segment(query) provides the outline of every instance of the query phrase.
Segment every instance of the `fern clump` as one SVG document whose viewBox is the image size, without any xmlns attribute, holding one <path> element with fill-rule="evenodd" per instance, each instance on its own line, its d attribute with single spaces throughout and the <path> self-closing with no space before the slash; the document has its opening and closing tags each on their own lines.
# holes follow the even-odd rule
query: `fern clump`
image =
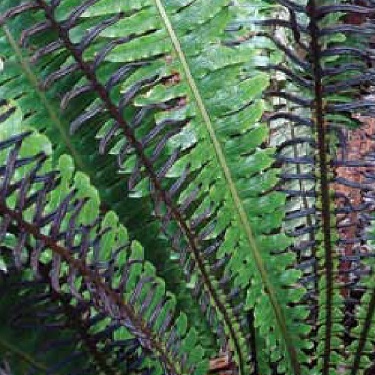
<svg viewBox="0 0 375 375">
<path fill-rule="evenodd" d="M 44 338 L 43 326 L 58 325 L 67 342 L 61 350 L 68 358 L 55 366 L 51 361 L 58 352 L 54 347 L 36 367 L 41 352 L 27 348 L 12 350 L 12 330 L 5 330 L 3 346 L 12 358 L 18 354 L 32 371 L 72 373 L 74 357 L 78 372 L 192 375 L 208 373 L 214 357 L 225 355 L 225 371 L 235 374 L 370 374 L 373 359 L 375 298 L 373 276 L 374 145 L 371 130 L 364 133 L 365 151 L 356 155 L 352 141 L 364 125 L 357 118 L 372 117 L 374 102 L 366 93 L 373 85 L 371 32 L 375 7 L 372 1 L 308 0 L 297 2 L 286 0 L 132 0 L 4 0 L 0 5 L 1 40 L 3 68 L 0 74 L 1 121 L 0 136 L 0 206 L 1 266 L 4 285 L 12 285 L 6 298 L 29 301 L 30 306 L 13 325 L 18 330 L 25 318 L 35 322 L 43 314 L 48 318 L 35 333 L 35 343 Z M 90 362 L 76 353 L 82 349 L 89 354 Z M 3 308 L 0 313 L 12 317 L 14 310 Z M 7 369 L 12 361 L 1 357 Z M 49 317 L 55 307 L 56 317 Z"/>
</svg>

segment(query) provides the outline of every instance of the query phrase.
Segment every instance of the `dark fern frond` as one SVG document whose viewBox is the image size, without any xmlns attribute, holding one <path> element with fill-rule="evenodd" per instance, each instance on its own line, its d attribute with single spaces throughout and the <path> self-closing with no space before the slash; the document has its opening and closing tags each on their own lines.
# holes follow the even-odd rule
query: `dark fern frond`
<svg viewBox="0 0 375 375">
<path fill-rule="evenodd" d="M 41 365 L 33 370 L 44 373 L 65 374 L 82 374 L 95 372 L 107 374 L 116 374 L 120 371 L 137 372 L 147 372 L 147 368 L 143 368 L 141 359 L 142 351 L 138 343 L 134 338 L 126 337 L 120 324 L 110 323 L 104 314 L 98 314 L 82 301 L 75 304 L 72 298 L 61 292 L 52 291 L 49 281 L 48 270 L 42 267 L 42 278 L 37 281 L 29 280 L 23 274 L 9 270 L 3 279 L 1 286 L 1 307 L 6 310 L 2 316 L 3 328 L 0 335 L 3 340 L 9 337 L 3 335 L 10 332 L 10 337 L 13 347 L 20 344 L 27 354 L 35 358 L 34 362 Z M 24 356 L 19 356 L 20 350 L 14 351 L 2 348 L 3 356 L 9 360 L 12 366 L 18 368 L 26 365 L 33 368 L 34 364 L 26 361 Z M 121 340 L 115 338 L 125 336 Z M 25 347 L 25 343 L 31 343 Z"/>
</svg>

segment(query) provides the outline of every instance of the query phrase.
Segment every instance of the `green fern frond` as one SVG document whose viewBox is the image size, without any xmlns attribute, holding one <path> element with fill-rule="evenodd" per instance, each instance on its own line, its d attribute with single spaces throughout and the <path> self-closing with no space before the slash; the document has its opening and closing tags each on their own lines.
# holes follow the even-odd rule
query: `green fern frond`
<svg viewBox="0 0 375 375">
<path fill-rule="evenodd" d="M 4 65 L 0 77 L 0 98 L 11 100 L 16 100 L 25 115 L 24 123 L 47 135 L 53 142 L 55 159 L 65 153 L 69 153 L 73 158 L 77 168 L 87 174 L 99 190 L 103 206 L 115 210 L 123 224 L 127 225 L 131 238 L 141 238 L 145 248 L 145 257 L 155 264 L 160 274 L 166 278 L 168 287 L 176 294 L 179 308 L 196 317 L 194 321 L 197 329 L 207 340 L 207 346 L 215 347 L 213 339 L 199 309 L 184 293 L 186 287 L 183 282 L 181 272 L 173 259 L 170 259 L 170 252 L 167 241 L 160 239 L 158 225 L 153 222 L 150 204 L 147 198 L 138 197 L 128 198 L 124 192 L 126 181 L 117 171 L 113 156 L 106 156 L 96 155 L 97 144 L 95 138 L 96 130 L 80 132 L 73 137 L 69 134 L 69 123 L 76 115 L 78 107 L 62 115 L 58 98 L 59 94 L 69 82 L 69 79 L 62 82 L 62 87 L 46 92 L 42 86 L 42 77 L 51 73 L 51 69 L 55 68 L 55 60 L 41 67 L 31 64 L 30 60 L 31 46 L 27 49 L 22 49 L 18 42 L 19 38 L 25 37 L 23 32 L 28 24 L 31 28 L 33 20 L 26 16 L 22 18 L 22 23 L 15 22 L 3 27 L 3 35 L 1 39 L 2 60 Z"/>
<path fill-rule="evenodd" d="M 306 374 L 313 368 L 316 374 L 334 374 L 347 369 L 345 348 L 351 340 L 344 332 L 352 318 L 351 310 L 358 302 L 354 296 L 362 278 L 351 285 L 350 278 L 356 279 L 354 251 L 361 253 L 362 230 L 370 225 L 365 217 L 372 207 L 362 202 L 349 201 L 352 196 L 367 196 L 368 182 L 362 181 L 356 183 L 343 175 L 350 175 L 355 168 L 365 168 L 371 164 L 367 155 L 348 155 L 353 129 L 359 126 L 353 115 L 357 111 L 364 114 L 373 112 L 374 102 L 361 98 L 360 84 L 370 85 L 373 79 L 368 54 L 360 52 L 362 47 L 366 52 L 369 45 L 364 35 L 369 31 L 364 27 L 344 24 L 345 17 L 358 13 L 371 14 L 371 5 L 358 7 L 337 1 L 307 1 L 300 3 L 280 0 L 275 3 L 278 8 L 277 14 L 268 13 L 259 24 L 258 34 L 272 41 L 282 59 L 276 62 L 270 60 L 263 69 L 272 73 L 274 85 L 267 96 L 271 108 L 278 108 L 268 117 L 275 134 L 273 141 L 277 146 L 279 154 L 277 158 L 282 168 L 282 190 L 286 193 L 288 202 L 285 229 L 293 239 L 291 250 L 297 254 L 297 268 L 303 271 L 301 282 L 308 290 L 303 300 L 310 312 L 307 317 L 313 329 L 306 340 L 309 355 L 304 357 Z M 359 216 L 356 223 L 356 210 L 363 212 L 363 217 Z"/>
<path fill-rule="evenodd" d="M 165 290 L 165 283 L 157 277 L 153 266 L 143 260 L 143 250 L 139 242 L 129 241 L 126 229 L 120 224 L 117 216 L 112 211 L 100 218 L 98 194 L 84 174 L 75 172 L 71 158 L 64 156 L 60 157 L 58 169 L 52 169 L 49 154 L 51 146 L 45 137 L 37 134 L 13 132 L 12 120 L 1 124 L 0 160 L 2 164 L 1 193 L 1 242 L 10 237 L 14 238 L 6 242 L 12 251 L 15 267 L 31 269 L 35 275 L 40 275 L 42 267 L 51 267 L 48 276 L 50 285 L 57 293 L 64 292 L 78 303 L 82 301 L 103 314 L 121 327 L 126 338 L 133 337 L 143 349 L 140 361 L 153 373 L 159 373 L 165 367 L 171 374 L 203 374 L 206 370 L 203 350 L 197 343 L 198 336 L 194 330 L 188 330 L 186 316 L 182 314 L 175 316 L 175 297 Z M 186 354 L 193 350 L 195 355 L 191 358 Z"/>
<path fill-rule="evenodd" d="M 86 92 L 97 94 L 85 111 L 72 122 L 71 127 L 74 131 L 96 118 L 108 117 L 100 133 L 102 148 L 118 155 L 121 171 L 130 175 L 129 184 L 131 188 L 146 194 L 150 182 L 158 212 L 168 212 L 162 219 L 166 232 L 174 243 L 184 266 L 189 261 L 188 278 L 194 277 L 192 287 L 200 295 L 203 308 L 216 317 L 215 321 L 223 324 L 222 332 L 229 332 L 229 342 L 241 372 L 245 371 L 250 354 L 246 344 L 247 327 L 241 307 L 231 308 L 232 301 L 226 298 L 221 279 L 231 278 L 230 289 L 248 292 L 247 309 L 255 309 L 256 324 L 272 338 L 266 341 L 274 362 L 285 356 L 295 373 L 299 373 L 296 350 L 288 326 L 287 315 L 279 300 L 287 292 L 291 301 L 296 302 L 301 292 L 285 289 L 284 285 L 298 280 L 298 272 L 289 269 L 293 263 L 293 255 L 281 253 L 289 243 L 285 235 L 276 232 L 281 225 L 284 195 L 271 191 L 277 183 L 277 172 L 271 167 L 274 162 L 273 151 L 263 149 L 262 145 L 267 135 L 266 126 L 259 123 L 262 112 L 261 94 L 269 82 L 264 74 L 250 77 L 244 74 L 242 67 L 255 53 L 244 45 L 233 47 L 224 45 L 225 29 L 231 17 L 229 2 L 164 3 L 159 1 L 119 5 L 120 9 L 112 8 L 100 1 L 93 4 L 87 4 L 71 13 L 71 19 L 88 18 L 78 28 L 84 28 L 94 16 L 103 21 L 80 39 L 75 39 L 65 31 L 59 18 L 73 11 L 71 6 L 63 4 L 56 9 L 41 1 L 38 5 L 59 36 L 70 55 L 63 69 L 76 63 L 83 75 L 76 85 L 62 100 L 64 107 Z M 139 109 L 133 119 L 127 122 L 123 114 L 129 102 Z M 280 253 L 277 257 L 283 268 L 267 267 L 273 251 Z M 38 59 L 61 46 L 52 43 L 48 49 L 40 49 L 34 56 Z M 230 257 L 228 264 L 216 275 L 215 269 L 223 257 Z M 195 232 L 196 222 L 202 234 L 210 222 L 214 227 L 204 236 Z M 260 197 L 266 210 L 258 211 L 254 208 Z M 124 64 L 113 72 L 107 63 Z M 224 75 L 228 84 L 224 91 L 219 88 Z M 156 126 L 146 120 L 148 115 L 154 115 Z M 218 260 L 205 256 L 204 252 L 213 254 Z M 285 284 L 278 282 L 281 274 Z M 178 224 L 177 230 L 170 227 Z M 91 66 L 85 61 L 93 61 Z"/>
</svg>

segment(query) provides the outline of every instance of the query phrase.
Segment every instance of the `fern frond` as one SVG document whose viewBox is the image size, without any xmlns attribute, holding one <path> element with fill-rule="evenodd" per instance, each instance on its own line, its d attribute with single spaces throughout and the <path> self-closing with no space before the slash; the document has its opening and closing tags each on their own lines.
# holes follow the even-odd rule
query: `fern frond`
<svg viewBox="0 0 375 375">
<path fill-rule="evenodd" d="M 374 76 L 371 64 L 369 45 L 365 37 L 370 31 L 370 25 L 347 25 L 342 22 L 348 14 L 359 13 L 371 15 L 374 9 L 371 5 L 357 6 L 334 1 L 310 0 L 303 4 L 279 0 L 278 5 L 283 18 L 270 17 L 259 24 L 278 27 L 278 36 L 269 33 L 268 37 L 285 58 L 280 64 L 270 64 L 265 69 L 284 76 L 285 87 L 279 87 L 269 93 L 269 101 L 274 107 L 276 102 L 280 109 L 269 117 L 269 122 L 282 131 L 284 124 L 293 131 L 278 145 L 279 153 L 278 159 L 283 168 L 282 185 L 293 210 L 288 213 L 286 218 L 294 244 L 292 248 L 297 254 L 298 268 L 304 271 L 302 281 L 308 291 L 304 299 L 306 305 L 310 310 L 309 320 L 314 328 L 310 336 L 314 349 L 307 358 L 311 360 L 315 354 L 318 362 L 312 361 L 316 374 L 336 374 L 345 368 L 345 347 L 348 341 L 344 334 L 353 304 L 359 304 L 353 297 L 356 293 L 357 283 L 361 284 L 364 280 L 356 271 L 358 254 L 363 252 L 364 233 L 370 223 L 367 215 L 372 211 L 372 205 L 369 199 L 370 186 L 362 178 L 360 182 L 350 180 L 344 172 L 353 168 L 374 168 L 367 155 L 357 155 L 349 160 L 347 156 L 347 147 L 357 122 L 353 116 L 357 110 L 363 114 L 373 114 L 374 101 L 362 99 L 360 85 L 372 85 Z M 353 201 L 353 196 L 362 197 L 357 201 Z"/>
<path fill-rule="evenodd" d="M 202 256 L 204 250 L 198 245 L 201 241 L 193 231 L 191 224 L 196 227 L 205 225 L 212 215 L 207 212 L 200 215 L 196 211 L 197 221 L 187 224 L 183 216 L 193 202 L 203 202 L 207 206 L 207 197 L 188 197 L 179 209 L 173 201 L 179 193 L 184 183 L 187 196 L 187 178 L 197 172 L 197 166 L 186 169 L 179 181 L 177 178 L 173 186 L 167 173 L 179 157 L 180 143 L 170 152 L 163 152 L 171 137 L 175 135 L 189 122 L 189 118 L 161 119 L 153 130 L 147 129 L 150 123 L 145 120 L 149 114 L 153 114 L 171 106 L 162 104 L 146 105 L 138 110 L 133 119 L 128 123 L 123 116 L 123 112 L 129 101 L 133 99 L 144 86 L 162 83 L 170 74 L 169 70 L 162 67 L 159 73 L 160 63 L 165 64 L 163 58 L 148 62 L 147 60 L 159 52 L 151 42 L 161 33 L 152 33 L 154 25 L 147 22 L 143 25 L 132 20 L 154 20 L 154 16 L 146 18 L 145 13 L 159 12 L 162 8 L 156 6 L 148 7 L 147 4 L 121 5 L 121 11 L 117 13 L 100 2 L 96 4 L 86 3 L 76 9 L 68 7 L 64 9 L 64 3 L 54 9 L 55 5 L 40 1 L 38 6 L 57 35 L 58 41 L 52 41 L 48 47 L 39 49 L 33 59 L 37 60 L 63 46 L 71 54 L 65 65 L 76 64 L 77 70 L 81 70 L 82 78 L 76 87 L 64 96 L 62 103 L 64 107 L 81 95 L 95 93 L 97 98 L 92 101 L 86 111 L 76 118 L 71 125 L 72 130 L 78 130 L 85 122 L 104 117 L 105 123 L 100 132 L 102 150 L 108 149 L 112 144 L 112 152 L 118 154 L 119 162 L 123 171 L 128 174 L 130 169 L 129 188 L 133 189 L 139 182 L 142 168 L 151 180 L 157 203 L 161 202 L 172 215 L 170 221 L 169 212 L 163 219 L 165 228 L 175 221 L 181 229 L 172 232 L 173 242 L 180 253 L 181 262 L 192 282 L 192 286 L 211 322 L 218 322 L 214 315 L 224 322 L 224 327 L 218 324 L 221 337 L 228 330 L 232 349 L 235 353 L 242 372 L 244 372 L 248 358 L 244 334 L 239 335 L 240 325 L 235 314 L 224 297 L 226 293 L 215 275 L 216 271 Z M 78 18 L 83 15 L 97 17 L 103 21 L 93 28 L 79 41 L 73 42 L 66 27 L 84 27 L 85 23 Z M 145 38 L 151 43 L 132 51 L 145 54 L 140 61 L 121 50 Z M 223 4 L 214 5 L 220 17 L 213 17 L 214 21 L 224 24 L 227 17 L 227 6 Z M 133 88 L 126 93 L 121 94 L 119 84 L 125 81 L 127 76 L 136 80 Z M 222 240 L 211 240 L 206 250 L 208 256 L 216 251 Z M 134 32 L 129 28 L 129 35 L 119 35 L 119 31 L 127 30 L 118 26 L 128 20 L 135 28 Z M 110 67 L 106 73 L 103 69 L 108 65 L 105 61 L 128 64 L 115 69 Z M 136 75 L 143 75 L 148 68 L 153 76 L 140 79 L 138 83 Z M 223 52 L 224 61 L 215 69 L 229 65 L 229 61 L 225 54 L 230 50 Z M 168 46 L 161 46 L 161 52 L 170 52 L 174 45 L 170 42 Z M 57 12 L 65 13 L 65 23 L 54 17 Z M 200 22 L 204 25 L 209 9 L 205 4 L 205 11 Z M 132 147 L 139 160 L 133 165 Z M 183 254 L 187 251 L 185 243 L 190 247 L 191 255 Z M 127 157 L 128 167 L 123 165 L 123 157 Z M 225 219 L 221 231 L 230 223 Z M 172 105 L 176 98 L 173 92 L 170 101 Z M 155 20 L 162 26 L 160 15 Z M 163 208 L 157 206 L 157 212 L 164 212 Z M 182 94 L 187 94 L 185 87 L 177 85 L 183 89 Z M 237 58 L 232 64 L 236 64 L 242 61 Z M 125 133 L 127 143 L 123 139 L 121 133 Z M 19 11 L 12 11 L 7 15 L 13 15 Z M 156 72 L 160 79 L 152 78 Z M 106 34 L 111 40 L 106 42 Z M 53 77 L 61 77 L 60 72 Z M 215 267 L 220 269 L 220 261 Z M 70 73 L 63 67 L 65 74 Z M 169 187 L 163 186 L 164 180 Z M 176 116 L 180 116 L 176 107 Z M 244 97 L 241 103 L 246 104 Z M 213 308 L 207 309 L 210 304 Z"/>
<path fill-rule="evenodd" d="M 118 223 L 118 218 L 112 211 L 100 218 L 98 194 L 83 174 L 75 172 L 70 158 L 62 156 L 57 170 L 51 169 L 51 161 L 47 154 L 51 147 L 46 137 L 28 132 L 15 133 L 9 138 L 12 122 L 1 123 L 1 135 L 8 135 L 0 141 L 1 183 L 0 189 L 1 233 L 1 242 L 11 249 L 15 267 L 31 269 L 35 275 L 41 275 L 43 266 L 49 268 L 48 276 L 50 285 L 55 292 L 67 294 L 77 303 L 83 302 L 123 328 L 127 334 L 132 336 L 143 349 L 140 360 L 155 373 L 162 370 L 172 374 L 203 374 L 206 370 L 202 349 L 198 344 L 195 330 L 187 330 L 186 315 L 175 316 L 175 297 L 166 291 L 164 282 L 156 276 L 154 267 L 143 259 L 143 249 L 139 243 L 129 241 L 125 228 Z M 187 355 L 194 347 L 194 358 Z"/>
<path fill-rule="evenodd" d="M 364 251 L 373 203 L 371 182 L 349 180 L 341 168 L 367 168 L 374 165 L 367 160 L 347 160 L 346 154 L 351 127 L 357 125 L 351 115 L 356 111 L 372 114 L 374 102 L 361 99 L 360 86 L 374 84 L 371 51 L 365 38 L 373 29 L 369 26 L 344 25 L 343 18 L 351 14 L 374 15 L 372 1 L 360 6 L 334 0 L 309 0 L 301 3 L 285 0 L 253 2 L 267 19 L 258 23 L 260 32 L 253 28 L 248 34 L 235 30 L 235 22 L 242 22 L 238 9 L 246 1 L 212 0 L 181 1 L 147 0 L 119 3 L 110 0 L 64 1 L 37 0 L 18 6 L 6 3 L 2 21 L 27 14 L 34 20 L 21 39 L 36 47 L 31 61 L 38 66 L 48 66 L 49 74 L 43 77 L 42 87 L 53 89 L 61 99 L 61 108 L 79 108 L 70 124 L 71 133 L 96 131 L 100 153 L 116 155 L 118 169 L 127 185 L 124 191 L 134 196 L 152 197 L 161 229 L 172 245 L 194 296 L 220 339 L 220 345 L 232 352 L 240 375 L 259 370 L 250 363 L 260 358 L 250 346 L 261 342 L 265 372 L 299 375 L 306 372 L 327 375 L 350 369 L 353 374 L 365 368 L 373 316 L 372 283 L 366 273 L 372 256 Z M 277 76 L 267 94 L 268 105 L 261 99 L 269 84 L 270 71 Z M 30 230 L 26 223 L 8 210 L 6 214 Z M 354 353 L 349 365 L 344 365 L 347 349 Z M 67 92 L 61 84 L 64 80 L 75 81 Z M 264 106 L 279 108 L 264 117 Z M 355 191 L 362 199 L 353 203 L 350 195 Z M 249 326 L 248 315 L 252 315 L 255 328 Z M 354 320 L 355 329 L 346 322 L 349 318 Z M 282 17 L 272 16 L 276 8 Z M 361 312 L 360 305 L 368 307 Z"/>
<path fill-rule="evenodd" d="M 357 227 L 358 237 L 361 237 L 360 248 L 355 248 L 348 240 L 347 235 L 345 238 L 348 242 L 343 244 L 352 252 L 346 251 L 344 259 L 349 270 L 352 271 L 352 279 L 348 289 L 349 309 L 348 320 L 351 324 L 349 332 L 350 340 L 347 350 L 349 354 L 349 360 L 346 367 L 347 373 L 351 375 L 358 374 L 371 374 L 374 368 L 374 360 L 373 360 L 375 337 L 374 338 L 375 322 L 375 313 L 374 254 L 374 201 L 375 195 L 372 187 L 375 174 L 375 166 L 374 157 L 375 145 L 372 137 L 371 147 L 365 155 L 366 168 L 360 168 L 363 175 L 361 183 L 367 183 L 368 188 L 363 194 L 363 203 L 370 207 L 365 209 L 370 213 L 366 215 L 357 214 Z M 369 130 L 364 132 L 367 136 L 371 137 L 372 126 L 369 126 Z M 357 185 L 352 191 L 362 192 Z M 360 150 L 361 154 L 365 152 Z M 350 246 L 354 247 L 353 251 Z"/>
<path fill-rule="evenodd" d="M 30 63 L 30 53 L 34 46 L 27 48 L 22 48 L 18 44 L 18 39 L 25 43 L 27 38 L 32 36 L 26 30 L 33 25 L 33 18 L 24 16 L 21 22 L 11 22 L 3 27 L 3 35 L 1 39 L 2 58 L 4 65 L 0 77 L 0 97 L 10 100 L 16 100 L 24 115 L 24 123 L 47 135 L 52 140 L 54 148 L 53 154 L 56 159 L 64 153 L 69 153 L 73 158 L 78 169 L 87 174 L 100 192 L 103 206 L 113 210 L 118 214 L 123 224 L 127 225 L 130 237 L 135 238 L 142 237 L 142 243 L 145 249 L 145 258 L 155 264 L 159 272 L 166 280 L 168 288 L 176 294 L 179 309 L 183 310 L 195 317 L 194 321 L 197 328 L 207 340 L 208 345 L 215 347 L 214 341 L 198 307 L 184 295 L 185 287 L 182 274 L 174 260 L 170 258 L 170 251 L 167 241 L 160 238 L 158 225 L 153 221 L 149 199 L 142 197 L 128 197 L 124 194 L 125 178 L 118 174 L 113 155 L 101 156 L 96 153 L 97 143 L 94 139 L 97 131 L 94 127 L 88 131 L 78 132 L 73 138 L 69 133 L 69 123 L 85 105 L 75 107 L 62 115 L 58 98 L 60 93 L 64 91 L 66 87 L 75 84 L 75 78 L 58 81 L 58 86 L 48 92 L 43 89 L 43 77 L 50 75 L 60 62 L 61 57 L 41 66 L 36 66 Z M 46 23 L 37 27 L 40 32 L 45 29 Z"/>
<path fill-rule="evenodd" d="M 35 54 L 36 59 L 61 47 L 61 40 L 70 53 L 69 64 L 77 63 L 83 73 L 82 80 L 63 100 L 63 106 L 85 93 L 96 93 L 96 97 L 84 113 L 71 123 L 73 131 L 97 117 L 105 115 L 108 119 L 100 132 L 103 150 L 110 148 L 119 155 L 120 168 L 129 175 L 129 188 L 147 191 L 149 182 L 166 233 L 170 236 L 204 309 L 212 323 L 219 326 L 219 332 L 229 331 L 230 345 L 242 373 L 246 372 L 249 354 L 246 344 L 247 324 L 240 305 L 231 309 L 232 298 L 226 299 L 225 283 L 231 279 L 229 296 L 236 296 L 235 289 L 248 290 L 247 309 L 255 309 L 256 324 L 271 337 L 267 342 L 273 361 L 277 361 L 286 354 L 288 366 L 299 374 L 298 362 L 285 311 L 279 300 L 285 297 L 286 286 L 298 278 L 296 271 L 288 270 L 293 262 L 293 257 L 282 252 L 289 243 L 284 235 L 274 233 L 281 225 L 284 195 L 271 191 L 278 180 L 273 165 L 272 150 L 263 149 L 262 144 L 267 136 L 266 127 L 258 123 L 262 113 L 262 103 L 259 96 L 268 83 L 266 76 L 245 77 L 240 66 L 252 56 L 252 51 L 242 45 L 234 48 L 223 45 L 224 30 L 230 18 L 227 2 L 180 4 L 167 4 L 157 1 L 143 4 L 121 5 L 118 14 L 100 2 L 93 5 L 88 3 L 70 13 L 62 7 L 60 12 L 65 15 L 65 24 L 77 26 L 79 15 L 104 19 L 79 41 L 72 41 L 62 22 L 56 20 L 53 7 L 42 1 L 38 4 L 60 39 Z M 132 121 L 126 122 L 122 114 L 130 101 L 140 108 Z M 280 253 L 276 257 L 283 265 L 281 270 L 264 264 L 270 261 L 272 252 Z M 104 73 L 105 62 L 123 64 L 111 74 Z M 223 74 L 232 88 L 217 93 Z M 154 115 L 157 125 L 150 129 L 148 121 L 142 121 L 150 114 Z M 295 302 L 301 293 L 290 289 L 288 298 Z M 255 210 L 259 197 L 263 203 L 263 211 Z M 226 257 L 231 258 L 226 267 L 221 266 Z M 280 285 L 279 275 L 286 281 Z M 190 14 L 201 14 L 197 18 Z"/>
</svg>

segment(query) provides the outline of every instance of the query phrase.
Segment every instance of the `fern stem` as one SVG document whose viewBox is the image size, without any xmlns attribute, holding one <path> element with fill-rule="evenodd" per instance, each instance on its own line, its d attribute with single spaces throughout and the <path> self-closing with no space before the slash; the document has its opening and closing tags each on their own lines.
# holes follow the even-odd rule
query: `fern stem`
<svg viewBox="0 0 375 375">
<path fill-rule="evenodd" d="M 200 112 L 212 142 L 218 162 L 222 170 L 229 187 L 229 189 L 241 223 L 246 235 L 252 254 L 257 266 L 272 306 L 281 332 L 284 338 L 290 361 L 296 375 L 300 374 L 300 369 L 296 352 L 288 331 L 285 317 L 281 307 L 277 299 L 276 293 L 267 273 L 266 268 L 259 249 L 257 245 L 244 207 L 236 187 L 223 150 L 219 140 L 216 135 L 214 127 L 196 83 L 191 72 L 190 68 L 177 35 L 162 3 L 161 0 L 154 0 L 173 44 L 175 50 L 182 64 L 186 78 L 191 89 Z"/>
<path fill-rule="evenodd" d="M 324 254 L 324 259 L 326 283 L 326 302 L 325 306 L 326 310 L 325 325 L 324 353 L 323 364 L 323 375 L 328 375 L 330 368 L 331 342 L 332 326 L 333 318 L 332 314 L 333 302 L 333 268 L 334 268 L 332 256 L 333 249 L 332 246 L 331 215 L 330 210 L 330 188 L 329 173 L 327 153 L 327 130 L 324 113 L 323 81 L 321 62 L 320 64 L 321 48 L 319 41 L 320 36 L 317 18 L 317 5 L 315 0 L 309 0 L 307 9 L 311 20 L 309 25 L 309 29 L 311 37 L 313 74 L 315 84 L 314 89 L 315 97 L 314 116 L 313 120 L 315 123 L 317 133 L 318 157 L 320 180 L 319 185 L 322 209 L 321 217 L 322 223 Z"/>
<path fill-rule="evenodd" d="M 34 360 L 30 355 L 24 352 L 13 345 L 7 342 L 2 338 L 0 336 L 0 348 L 2 348 L 6 354 L 6 352 L 8 352 L 13 354 L 19 358 L 24 362 L 28 363 L 29 364 L 34 368 L 45 373 L 47 372 L 47 367 L 43 364 Z"/>
<path fill-rule="evenodd" d="M 46 96 L 40 88 L 38 79 L 34 73 L 32 68 L 28 60 L 24 58 L 22 52 L 8 27 L 4 25 L 2 28 L 6 37 L 18 60 L 24 72 L 26 77 L 34 89 L 40 100 L 46 109 L 49 116 L 52 122 L 58 130 L 65 144 L 74 160 L 77 167 L 82 171 L 89 175 L 88 170 L 79 153 L 73 145 L 70 139 L 71 138 L 65 128 L 54 108 L 50 104 Z"/>
</svg>

